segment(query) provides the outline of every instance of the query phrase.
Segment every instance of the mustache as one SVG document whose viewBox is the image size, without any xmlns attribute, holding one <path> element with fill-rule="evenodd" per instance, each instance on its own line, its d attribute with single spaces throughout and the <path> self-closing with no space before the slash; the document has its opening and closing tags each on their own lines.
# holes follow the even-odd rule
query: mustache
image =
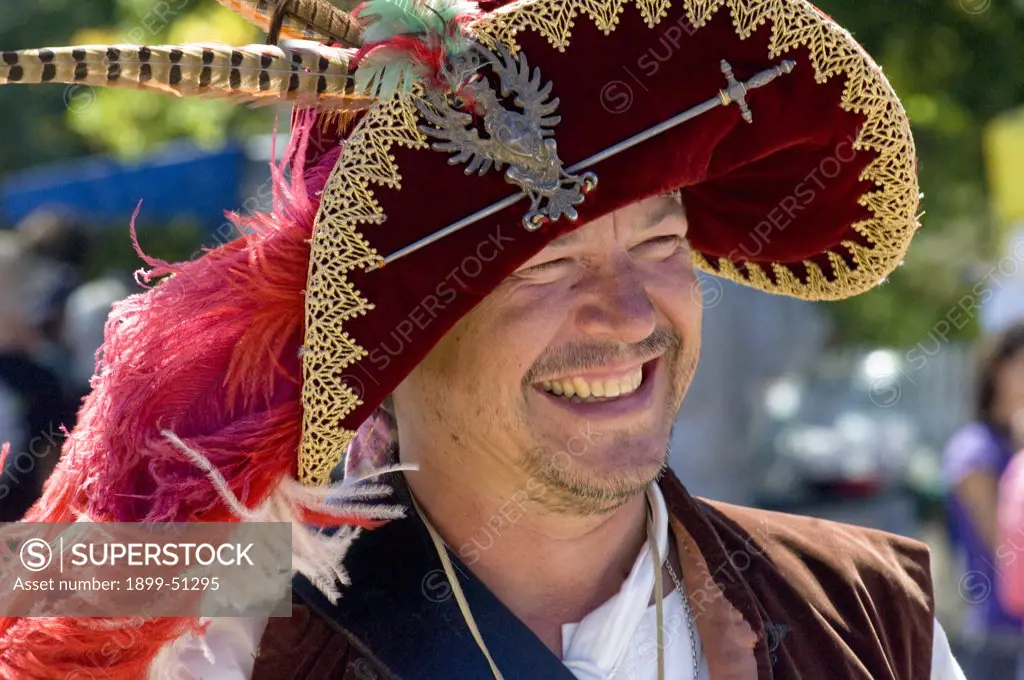
<svg viewBox="0 0 1024 680">
<path fill-rule="evenodd" d="M 574 343 L 563 346 L 540 358 L 528 371 L 523 381 L 523 386 L 531 386 L 544 376 L 583 373 L 612 363 L 625 362 L 646 362 L 662 354 L 667 354 L 681 346 L 683 340 L 676 331 L 668 327 L 657 327 L 648 337 L 638 343 L 626 345 L 612 341 L 602 341 L 582 343 Z"/>
</svg>

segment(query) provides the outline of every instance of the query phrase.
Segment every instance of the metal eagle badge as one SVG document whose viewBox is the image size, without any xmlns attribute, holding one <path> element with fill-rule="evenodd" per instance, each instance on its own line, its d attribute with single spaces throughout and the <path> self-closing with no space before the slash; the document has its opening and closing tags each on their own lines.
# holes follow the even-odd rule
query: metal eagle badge
<svg viewBox="0 0 1024 680">
<path fill-rule="evenodd" d="M 535 231 L 548 221 L 558 221 L 563 215 L 572 221 L 578 218 L 576 207 L 597 184 L 597 175 L 592 172 L 573 174 L 567 171 L 559 157 L 553 129 L 561 120 L 554 114 L 559 104 L 558 98 L 551 98 L 552 82 L 543 84 L 539 68 L 530 69 L 525 54 L 514 58 L 505 47 L 499 46 L 496 53 L 478 45 L 448 66 L 452 73 L 474 74 L 458 88 L 456 99 L 462 99 L 462 107 L 456 106 L 448 95 L 436 89 L 429 90 L 423 98 L 416 101 L 419 111 L 430 125 L 420 125 L 419 130 L 437 140 L 431 147 L 435 150 L 452 153 L 449 164 L 467 163 L 465 174 L 484 174 L 492 168 L 505 171 L 506 181 L 519 187 L 532 203 L 522 220 L 526 230 Z M 487 64 L 499 81 L 500 94 L 480 72 Z"/>
</svg>

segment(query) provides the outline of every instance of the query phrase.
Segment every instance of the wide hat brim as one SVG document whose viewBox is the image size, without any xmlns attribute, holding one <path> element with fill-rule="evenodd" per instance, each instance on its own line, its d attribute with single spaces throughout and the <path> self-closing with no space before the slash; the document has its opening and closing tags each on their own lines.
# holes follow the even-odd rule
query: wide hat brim
<svg viewBox="0 0 1024 680">
<path fill-rule="evenodd" d="M 305 482 L 325 483 L 358 427 L 453 326 L 509 274 L 556 237 L 619 208 L 651 196 L 679 189 L 686 207 L 696 267 L 771 292 L 809 299 L 841 299 L 876 286 L 901 262 L 916 227 L 919 196 L 914 147 L 906 114 L 880 69 L 846 31 L 805 0 L 611 0 L 526 0 L 489 12 L 469 26 L 479 42 L 525 56 L 558 98 L 561 120 L 554 129 L 559 158 L 568 166 L 613 146 L 717 95 L 726 85 L 720 62 L 727 60 L 740 82 L 790 59 L 796 69 L 746 96 L 753 122 L 745 122 L 737 105 L 716 108 L 592 166 L 600 183 L 578 207 L 578 220 L 560 219 L 531 233 L 522 226 L 525 201 L 501 210 L 379 269 L 378 261 L 517 192 L 498 171 L 468 175 L 444 153 L 431 148 L 412 95 L 400 95 L 374 105 L 352 130 L 323 192 L 312 245 L 303 354 L 303 434 L 298 475 Z"/>
</svg>

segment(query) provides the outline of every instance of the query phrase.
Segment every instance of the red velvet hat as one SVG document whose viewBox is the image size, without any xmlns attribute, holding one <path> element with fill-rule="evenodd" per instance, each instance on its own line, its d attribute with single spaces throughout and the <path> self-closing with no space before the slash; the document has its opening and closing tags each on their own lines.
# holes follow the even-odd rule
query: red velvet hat
<svg viewBox="0 0 1024 680">
<path fill-rule="evenodd" d="M 556 237 L 632 202 L 673 190 L 682 194 L 696 267 L 766 291 L 809 299 L 840 299 L 876 286 L 899 264 L 919 223 L 915 153 L 907 116 L 881 70 L 847 32 L 805 0 L 531 0 L 478 6 L 462 0 L 371 0 L 350 14 L 324 0 L 219 0 L 265 26 L 275 45 L 83 46 L 0 53 L 0 84 L 64 82 L 267 103 L 290 102 L 298 107 L 286 167 L 274 167 L 275 201 L 271 214 L 231 215 L 244 236 L 182 264 L 147 259 L 154 288 L 114 306 L 92 386 L 42 498 L 27 516 L 29 521 L 292 521 L 295 567 L 333 598 L 353 529 L 398 516 L 402 509 L 363 504 L 387 491 L 366 481 L 323 488 L 358 429 L 449 329 L 512 272 Z M 50 678 L 88 660 L 121 621 L 0 619 L 0 676 Z M 112 677 L 140 677 L 166 643 L 200 626 L 192 619 L 145 621 L 138 645 L 105 658 Z M 329 536 L 308 529 L 315 524 L 345 525 Z"/>
<path fill-rule="evenodd" d="M 528 0 L 510 4 L 460 23 L 461 30 L 488 51 L 477 72 L 490 74 L 480 87 L 494 95 L 482 104 L 476 91 L 457 101 L 451 87 L 424 81 L 423 90 L 448 95 L 416 101 L 422 92 L 385 99 L 370 109 L 351 132 L 324 190 L 313 241 L 307 290 L 303 398 L 304 426 L 299 472 L 304 481 L 324 482 L 356 429 L 462 316 L 509 274 L 556 237 L 632 202 L 678 189 L 687 211 L 696 267 L 770 292 L 810 299 L 839 299 L 877 286 L 900 262 L 919 223 L 915 154 L 907 116 L 881 70 L 845 30 L 805 0 L 612 0 Z M 559 164 L 567 209 L 555 220 L 531 213 L 527 191 L 511 182 L 515 169 L 472 171 L 503 151 L 487 115 L 500 124 L 527 126 L 548 162 Z"/>
</svg>

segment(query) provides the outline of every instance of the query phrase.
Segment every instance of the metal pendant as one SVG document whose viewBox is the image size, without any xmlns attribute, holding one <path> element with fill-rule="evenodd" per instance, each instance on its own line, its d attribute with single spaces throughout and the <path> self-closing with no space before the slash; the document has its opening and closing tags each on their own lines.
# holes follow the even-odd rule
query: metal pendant
<svg viewBox="0 0 1024 680">
<path fill-rule="evenodd" d="M 566 171 L 558 155 L 554 129 L 561 117 L 554 115 L 560 100 L 551 98 L 552 82 L 543 85 L 538 67 L 531 74 L 525 54 L 516 59 L 503 46 L 495 53 L 478 46 L 448 66 L 455 78 L 460 74 L 475 74 L 459 88 L 457 104 L 438 89 L 432 89 L 416 103 L 422 115 L 432 125 L 421 125 L 419 130 L 438 141 L 431 146 L 435 150 L 452 153 L 449 164 L 467 163 L 465 174 L 483 174 L 492 168 L 500 171 L 507 165 L 505 180 L 519 187 L 530 200 L 530 208 L 523 218 L 523 226 L 530 231 L 535 231 L 548 221 L 558 221 L 563 215 L 572 221 L 578 218 L 576 207 L 597 184 L 597 175 L 592 172 L 573 174 Z M 499 79 L 500 93 L 478 72 L 487 64 Z M 506 108 L 502 100 L 511 97 L 515 108 Z"/>
</svg>

